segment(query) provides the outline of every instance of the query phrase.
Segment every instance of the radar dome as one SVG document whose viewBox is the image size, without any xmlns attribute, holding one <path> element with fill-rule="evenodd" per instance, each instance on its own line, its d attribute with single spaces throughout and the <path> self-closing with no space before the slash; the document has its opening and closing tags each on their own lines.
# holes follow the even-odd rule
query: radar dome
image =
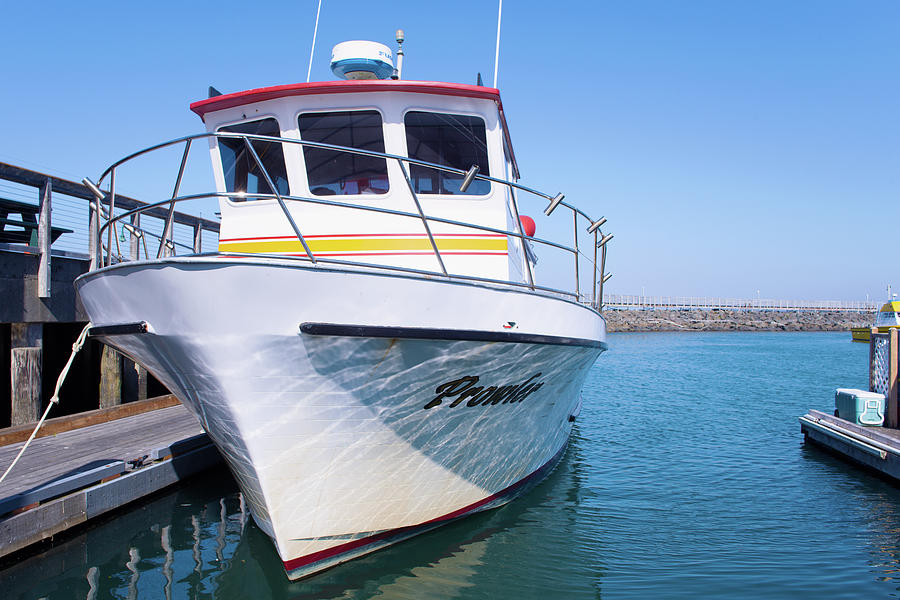
<svg viewBox="0 0 900 600">
<path fill-rule="evenodd" d="M 386 79 L 391 77 L 394 70 L 391 50 L 386 46 L 376 42 L 355 40 L 343 42 L 335 45 L 332 51 L 331 69 L 336 76 L 346 79 Z"/>
</svg>

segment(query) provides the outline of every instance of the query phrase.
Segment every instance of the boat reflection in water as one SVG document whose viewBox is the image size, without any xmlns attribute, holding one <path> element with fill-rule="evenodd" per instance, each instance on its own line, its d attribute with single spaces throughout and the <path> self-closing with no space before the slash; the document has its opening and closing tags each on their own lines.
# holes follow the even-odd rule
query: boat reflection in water
<svg viewBox="0 0 900 600">
<path fill-rule="evenodd" d="M 576 432 L 567 453 L 555 471 L 515 503 L 447 525 L 432 534 L 338 566 L 299 582 L 289 582 L 267 536 L 252 522 L 236 484 L 224 468 L 195 479 L 185 486 L 88 530 L 36 556 L 30 557 L 0 572 L 5 598 L 228 598 L 455 598 L 467 590 L 466 596 L 495 597 L 532 594 L 541 588 L 565 596 L 598 594 L 600 571 L 595 563 L 603 550 L 595 532 L 580 531 L 575 511 L 582 500 L 581 452 Z"/>
</svg>

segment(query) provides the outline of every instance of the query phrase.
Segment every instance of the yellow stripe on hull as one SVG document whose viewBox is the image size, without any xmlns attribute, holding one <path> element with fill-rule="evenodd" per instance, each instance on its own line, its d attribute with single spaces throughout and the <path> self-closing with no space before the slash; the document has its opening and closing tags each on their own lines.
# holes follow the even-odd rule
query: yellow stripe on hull
<svg viewBox="0 0 900 600">
<path fill-rule="evenodd" d="M 310 239 L 306 240 L 313 254 L 401 252 L 432 252 L 431 242 L 425 237 L 406 238 L 402 236 L 392 238 L 362 238 Z M 281 239 L 279 240 L 243 241 L 220 241 L 219 250 L 223 252 L 289 254 L 306 252 L 298 239 Z M 435 239 L 438 249 L 442 252 L 496 253 L 507 253 L 507 241 L 505 237 L 468 238 L 439 237 Z"/>
</svg>

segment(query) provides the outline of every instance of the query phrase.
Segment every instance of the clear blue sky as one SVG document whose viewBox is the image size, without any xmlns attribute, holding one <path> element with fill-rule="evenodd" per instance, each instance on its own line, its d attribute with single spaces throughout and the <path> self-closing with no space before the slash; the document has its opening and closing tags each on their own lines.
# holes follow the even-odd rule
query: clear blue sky
<svg viewBox="0 0 900 600">
<path fill-rule="evenodd" d="M 608 265 L 614 276 L 607 288 L 610 292 L 747 297 L 806 299 L 881 299 L 888 282 L 900 289 L 893 229 L 900 221 L 900 1 L 751 1 L 517 2 L 506 0 L 502 24 L 499 84 L 525 184 L 550 192 L 560 191 L 591 214 L 608 216 L 612 241 Z M 71 178 L 96 177 L 110 162 L 136 149 L 204 129 L 187 104 L 205 97 L 208 84 L 226 92 L 305 80 L 317 0 L 283 2 L 9 2 L 4 5 L 4 35 L 0 37 L 0 160 Z M 312 79 L 332 79 L 328 66 L 331 46 L 346 39 L 370 39 L 394 46 L 393 31 L 400 26 L 406 31 L 404 78 L 474 83 L 478 71 L 489 85 L 493 74 L 497 2 L 369 2 L 324 0 Z"/>
</svg>

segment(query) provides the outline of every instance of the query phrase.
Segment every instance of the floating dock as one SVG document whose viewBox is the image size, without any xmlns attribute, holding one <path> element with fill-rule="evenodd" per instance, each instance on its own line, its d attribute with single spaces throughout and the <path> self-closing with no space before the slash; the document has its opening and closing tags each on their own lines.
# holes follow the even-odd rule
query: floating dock
<svg viewBox="0 0 900 600">
<path fill-rule="evenodd" d="M 6 556 L 137 500 L 220 463 L 222 459 L 195 418 L 180 404 L 35 439 L 0 487 L 0 557 Z M 12 462 L 25 442 L 18 442 L 0 446 L 0 473 Z"/>
<path fill-rule="evenodd" d="M 845 458 L 869 468 L 900 482 L 900 430 L 881 427 L 865 427 L 829 414 L 811 409 L 807 414 L 800 418 L 801 430 L 804 435 L 805 442 L 814 444 L 836 453 Z"/>
<path fill-rule="evenodd" d="M 900 483 L 900 400 L 900 334 L 896 328 L 887 333 L 880 333 L 876 327 L 870 330 L 869 375 L 869 391 L 884 398 L 883 415 L 883 426 L 865 426 L 855 422 L 816 410 L 811 410 L 799 419 L 805 442 L 814 444 Z M 838 392 L 861 392 L 858 390 L 838 390 Z"/>
</svg>

